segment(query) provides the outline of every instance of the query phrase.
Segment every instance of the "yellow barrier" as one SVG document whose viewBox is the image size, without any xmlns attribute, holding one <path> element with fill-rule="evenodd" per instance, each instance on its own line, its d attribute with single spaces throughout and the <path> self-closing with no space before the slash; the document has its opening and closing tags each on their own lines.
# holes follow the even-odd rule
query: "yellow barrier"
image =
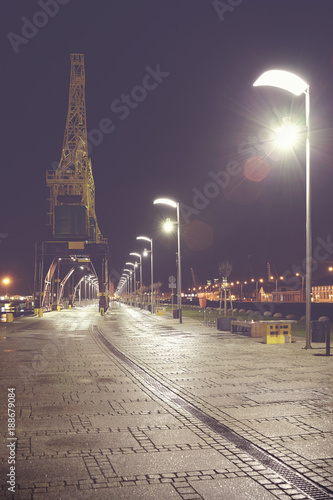
<svg viewBox="0 0 333 500">
<path fill-rule="evenodd" d="M 38 310 L 38 317 L 43 317 L 43 310 L 44 309 L 40 308 Z"/>
<path fill-rule="evenodd" d="M 291 343 L 291 323 L 275 323 L 267 324 L 266 337 L 266 342 L 264 343 L 271 344 L 276 344 Z"/>
<path fill-rule="evenodd" d="M 6 313 L 6 322 L 13 322 L 13 314 L 11 313 Z"/>
</svg>

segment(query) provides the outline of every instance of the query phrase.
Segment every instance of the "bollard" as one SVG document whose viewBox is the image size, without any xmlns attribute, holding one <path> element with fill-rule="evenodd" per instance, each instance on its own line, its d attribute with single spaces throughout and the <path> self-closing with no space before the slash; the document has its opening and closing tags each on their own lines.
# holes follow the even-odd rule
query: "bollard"
<svg viewBox="0 0 333 500">
<path fill-rule="evenodd" d="M 38 311 L 38 317 L 43 317 L 43 308 L 39 308 Z"/>
<path fill-rule="evenodd" d="M 327 321 L 325 326 L 326 326 L 325 330 L 326 336 L 326 356 L 330 356 L 330 321 Z"/>
</svg>

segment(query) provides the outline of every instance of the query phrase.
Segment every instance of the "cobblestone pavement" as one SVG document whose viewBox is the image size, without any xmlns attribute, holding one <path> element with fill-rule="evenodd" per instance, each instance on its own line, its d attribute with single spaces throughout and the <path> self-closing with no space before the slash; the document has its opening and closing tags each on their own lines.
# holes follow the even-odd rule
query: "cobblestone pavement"
<svg viewBox="0 0 333 500">
<path fill-rule="evenodd" d="M 260 339 L 218 331 L 186 318 L 182 325 L 172 318 L 151 315 L 143 311 L 114 304 L 104 317 L 100 317 L 96 308 L 78 308 L 45 314 L 43 318 L 27 317 L 0 326 L 1 361 L 1 497 L 17 499 L 124 499 L 139 500 L 188 499 L 264 500 L 277 499 L 333 499 L 333 405 L 332 358 L 324 355 L 326 346 L 316 343 L 314 349 L 305 350 L 303 339 L 289 344 L 267 345 Z"/>
</svg>

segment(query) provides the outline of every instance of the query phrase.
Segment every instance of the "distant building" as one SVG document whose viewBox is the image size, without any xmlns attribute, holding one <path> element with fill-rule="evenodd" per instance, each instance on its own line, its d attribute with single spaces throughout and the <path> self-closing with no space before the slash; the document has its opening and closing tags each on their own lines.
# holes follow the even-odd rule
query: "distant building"
<svg viewBox="0 0 333 500">
<path fill-rule="evenodd" d="M 333 302 L 333 285 L 327 285 L 325 286 L 318 286 L 312 287 L 312 301 L 315 302 Z"/>
<path fill-rule="evenodd" d="M 272 292 L 265 293 L 265 292 L 262 287 L 259 293 L 259 300 L 263 302 L 301 302 L 301 291 L 285 290 L 272 291 Z"/>
</svg>

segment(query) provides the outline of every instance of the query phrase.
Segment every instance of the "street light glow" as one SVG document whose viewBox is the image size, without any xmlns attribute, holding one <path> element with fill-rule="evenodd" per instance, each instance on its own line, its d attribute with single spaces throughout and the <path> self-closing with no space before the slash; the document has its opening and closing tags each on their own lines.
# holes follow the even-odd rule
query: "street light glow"
<svg viewBox="0 0 333 500">
<path fill-rule="evenodd" d="M 300 94 L 305 93 L 309 86 L 306 82 L 296 75 L 290 72 L 282 70 L 269 70 L 261 75 L 253 84 L 253 86 L 271 86 L 280 88 L 292 93 L 297 96 L 302 95 Z"/>
<path fill-rule="evenodd" d="M 162 198 L 154 200 L 153 204 L 163 204 L 168 205 L 174 208 L 177 208 L 177 203 L 174 201 L 170 199 L 165 198 Z"/>
<path fill-rule="evenodd" d="M 173 229 L 173 222 L 169 219 L 171 218 L 167 218 L 164 224 L 164 230 L 167 232 L 171 232 Z"/>
<path fill-rule="evenodd" d="M 291 147 L 296 142 L 298 134 L 298 130 L 296 126 L 292 125 L 282 126 L 278 131 L 277 129 L 275 137 L 275 142 L 278 148 L 286 149 Z"/>
</svg>

